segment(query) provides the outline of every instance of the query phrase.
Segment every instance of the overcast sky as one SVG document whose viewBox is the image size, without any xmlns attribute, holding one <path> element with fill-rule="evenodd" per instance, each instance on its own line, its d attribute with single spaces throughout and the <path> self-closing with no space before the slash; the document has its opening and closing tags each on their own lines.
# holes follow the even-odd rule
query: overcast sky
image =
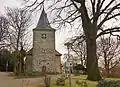
<svg viewBox="0 0 120 87">
<path fill-rule="evenodd" d="M 4 13 L 2 12 L 4 12 L 4 7 L 8 6 L 11 7 L 15 7 L 20 5 L 20 3 L 16 0 L 0 0 L 0 12 Z"/>
</svg>

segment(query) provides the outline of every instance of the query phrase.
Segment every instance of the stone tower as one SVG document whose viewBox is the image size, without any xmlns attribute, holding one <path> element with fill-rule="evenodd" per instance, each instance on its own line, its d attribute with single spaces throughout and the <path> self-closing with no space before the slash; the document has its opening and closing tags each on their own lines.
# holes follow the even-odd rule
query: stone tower
<svg viewBox="0 0 120 87">
<path fill-rule="evenodd" d="M 56 72 L 55 57 L 55 29 L 53 29 L 51 28 L 46 14 L 44 10 L 44 8 L 42 12 L 36 28 L 34 29 L 33 30 L 33 56 L 32 69 L 33 71 L 46 72 L 44 71 L 49 72 Z"/>
</svg>

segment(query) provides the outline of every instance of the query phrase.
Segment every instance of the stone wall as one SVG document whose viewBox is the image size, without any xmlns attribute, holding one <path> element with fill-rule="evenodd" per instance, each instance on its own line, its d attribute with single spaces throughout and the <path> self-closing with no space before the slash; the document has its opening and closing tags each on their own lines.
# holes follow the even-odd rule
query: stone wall
<svg viewBox="0 0 120 87">
<path fill-rule="evenodd" d="M 57 73 L 61 73 L 61 56 L 56 56 L 56 71 Z"/>
<path fill-rule="evenodd" d="M 44 70 L 43 68 L 45 67 L 45 70 L 48 72 L 56 72 L 55 59 L 55 31 L 51 29 L 34 29 L 33 32 L 33 71 L 38 71 L 42 72 Z"/>
</svg>

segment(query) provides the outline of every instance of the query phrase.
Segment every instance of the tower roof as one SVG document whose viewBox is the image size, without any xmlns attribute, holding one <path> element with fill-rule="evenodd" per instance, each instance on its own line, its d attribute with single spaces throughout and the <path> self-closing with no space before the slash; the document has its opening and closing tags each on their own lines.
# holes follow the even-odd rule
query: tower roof
<svg viewBox="0 0 120 87">
<path fill-rule="evenodd" d="M 41 29 L 42 27 L 42 29 L 51 28 L 48 20 L 47 15 L 45 12 L 44 7 L 41 14 L 41 15 L 38 21 L 38 23 L 36 27 L 37 29 Z"/>
</svg>

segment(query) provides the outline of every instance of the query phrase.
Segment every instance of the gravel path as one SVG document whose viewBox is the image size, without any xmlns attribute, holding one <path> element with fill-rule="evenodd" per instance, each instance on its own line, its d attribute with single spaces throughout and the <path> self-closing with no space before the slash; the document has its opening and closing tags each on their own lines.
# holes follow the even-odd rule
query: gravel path
<svg viewBox="0 0 120 87">
<path fill-rule="evenodd" d="M 43 83 L 43 78 L 42 77 L 36 78 L 30 78 L 20 79 L 16 79 L 7 75 L 9 74 L 5 72 L 0 72 L 0 87 L 27 87 L 28 85 L 32 85 L 36 84 Z M 58 76 L 51 76 L 52 78 L 52 82 L 54 80 L 55 81 L 56 80 Z"/>
<path fill-rule="evenodd" d="M 22 80 L 18 79 L 14 79 L 14 78 L 8 76 L 8 73 L 2 72 L 0 72 L 0 87 L 22 87 Z"/>
<path fill-rule="evenodd" d="M 0 72 L 0 87 L 28 87 L 26 86 L 30 85 L 39 84 L 37 83 L 42 82 L 42 78 L 30 78 L 20 79 L 16 79 L 7 75 L 9 74 L 5 72 Z"/>
</svg>

